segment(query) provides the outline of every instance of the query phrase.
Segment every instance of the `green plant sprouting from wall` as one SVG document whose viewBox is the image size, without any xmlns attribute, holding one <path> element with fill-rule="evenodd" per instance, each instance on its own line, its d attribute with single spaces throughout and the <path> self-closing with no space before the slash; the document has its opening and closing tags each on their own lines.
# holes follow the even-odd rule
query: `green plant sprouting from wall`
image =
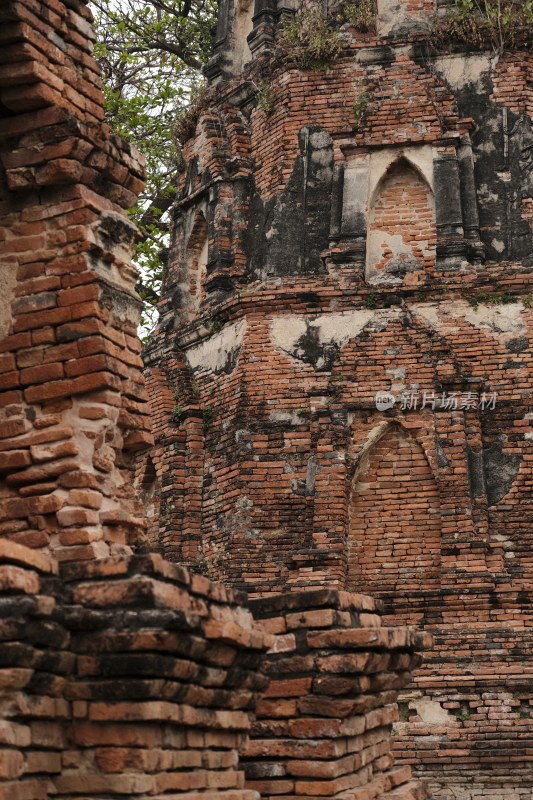
<svg viewBox="0 0 533 800">
<path fill-rule="evenodd" d="M 352 106 L 352 110 L 355 123 L 358 125 L 362 120 L 367 110 L 369 101 L 368 91 L 363 84 L 358 84 L 355 89 L 354 96 L 354 101 Z"/>
<path fill-rule="evenodd" d="M 533 0 L 456 0 L 447 14 L 437 19 L 432 32 L 432 38 L 435 44 L 458 41 L 477 49 L 489 49 L 498 53 L 530 46 L 533 42 Z"/>
<path fill-rule="evenodd" d="M 203 427 L 204 433 L 207 433 L 212 423 L 214 415 L 213 407 L 210 404 L 203 409 L 202 415 L 203 423 Z"/>
<path fill-rule="evenodd" d="M 345 21 L 354 27 L 359 31 L 363 33 L 375 30 L 375 23 L 376 17 L 374 5 L 374 0 L 357 0 L 343 6 L 342 11 L 342 16 Z"/>
<path fill-rule="evenodd" d="M 510 292 L 505 292 L 502 294 L 497 294 L 483 293 L 479 292 L 474 295 L 464 291 L 463 296 L 475 311 L 477 311 L 480 305 L 506 305 L 514 303 L 520 300 L 518 296 Z"/>
<path fill-rule="evenodd" d="M 371 290 L 367 295 L 364 300 L 364 304 L 365 308 L 372 310 L 377 307 L 377 299 L 376 294 Z"/>
<path fill-rule="evenodd" d="M 462 703 L 460 708 L 455 709 L 451 711 L 453 715 L 458 722 L 465 722 L 470 720 L 471 716 L 471 712 L 467 704 Z"/>
<path fill-rule="evenodd" d="M 398 702 L 398 708 L 399 720 L 402 722 L 409 722 L 412 716 L 416 714 L 415 710 L 410 708 L 409 702 Z"/>
<path fill-rule="evenodd" d="M 258 84 L 256 98 L 258 108 L 261 109 L 266 116 L 270 116 L 274 110 L 275 106 L 275 96 L 271 84 L 266 81 L 263 81 Z"/>
<path fill-rule="evenodd" d="M 202 81 L 192 86 L 189 105 L 184 111 L 177 115 L 175 126 L 175 139 L 180 146 L 194 135 L 199 118 L 202 113 L 208 106 L 208 95 L 207 84 Z"/>
<path fill-rule="evenodd" d="M 284 24 L 278 37 L 278 45 L 281 50 L 287 52 L 298 50 L 297 58 L 298 64 L 302 69 L 311 70 L 317 70 L 328 67 L 340 54 L 342 47 L 339 31 L 332 27 L 328 18 L 320 7 L 314 6 L 307 6 L 296 14 L 293 20 Z"/>
<path fill-rule="evenodd" d="M 176 424 L 180 424 L 184 418 L 184 406 L 178 402 L 173 408 L 170 415 L 171 421 Z"/>
</svg>

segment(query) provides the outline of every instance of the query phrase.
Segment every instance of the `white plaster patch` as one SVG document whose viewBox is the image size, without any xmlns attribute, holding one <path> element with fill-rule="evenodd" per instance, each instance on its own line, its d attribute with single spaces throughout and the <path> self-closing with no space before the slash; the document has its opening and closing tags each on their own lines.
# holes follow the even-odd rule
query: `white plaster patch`
<svg viewBox="0 0 533 800">
<path fill-rule="evenodd" d="M 487 140 L 478 146 L 478 153 L 484 153 L 485 155 L 489 155 L 497 151 L 497 147 L 492 140 Z M 477 161 L 477 154 L 474 159 Z M 490 125 L 491 129 L 494 127 Z"/>
<path fill-rule="evenodd" d="M 392 234 L 384 229 L 370 230 L 367 237 L 367 275 L 374 284 L 376 278 L 389 282 L 393 280 L 401 283 L 404 273 L 413 271 L 421 266 L 420 260 L 413 251 L 413 246 L 403 241 L 402 235 Z M 424 255 L 431 255 L 428 240 L 415 242 Z M 385 265 L 381 268 L 376 270 L 376 265 L 381 263 L 385 258 Z"/>
<path fill-rule="evenodd" d="M 437 725 L 442 724 L 448 724 L 455 721 L 454 717 L 445 709 L 441 705 L 438 701 L 429 699 L 430 698 L 422 697 L 410 701 L 410 706 L 414 707 L 418 715 L 424 723 Z"/>
<path fill-rule="evenodd" d="M 285 315 L 281 317 L 275 317 L 272 321 L 272 340 L 274 345 L 286 351 L 289 351 L 294 349 L 298 340 L 306 333 L 306 324 L 305 319 L 300 316 L 292 315 Z"/>
<path fill-rule="evenodd" d="M 386 374 L 390 375 L 394 380 L 401 380 L 405 379 L 406 374 L 405 369 L 400 367 L 401 368 L 391 368 L 385 370 Z"/>
<path fill-rule="evenodd" d="M 293 425 L 301 425 L 303 420 L 302 415 L 295 411 L 274 411 L 269 414 L 269 421 L 273 423 L 277 423 Z"/>
<path fill-rule="evenodd" d="M 253 17 L 254 6 L 251 0 L 240 0 L 236 4 L 234 13 L 233 38 L 233 47 L 232 51 L 233 61 L 232 65 L 234 74 L 240 71 L 251 59 L 251 53 L 247 42 L 247 38 L 253 27 L 252 17 Z"/>
<path fill-rule="evenodd" d="M 7 265 L 3 265 L 0 269 L 0 338 L 6 335 L 9 331 L 12 322 L 11 303 L 14 298 L 14 292 L 17 280 L 16 277 L 16 270 Z"/>
<path fill-rule="evenodd" d="M 457 55 L 443 56 L 438 58 L 435 65 L 438 72 L 448 84 L 452 90 L 459 90 L 470 84 L 474 84 L 479 85 L 484 75 L 490 71 L 491 67 L 491 60 L 490 56 L 484 55 L 476 55 L 466 56 L 462 54 Z"/>
<path fill-rule="evenodd" d="M 247 326 L 245 319 L 228 325 L 224 329 L 205 340 L 198 345 L 188 350 L 186 354 L 189 365 L 193 369 L 201 368 L 216 372 L 224 370 L 230 358 L 235 357 L 242 346 Z"/>
<path fill-rule="evenodd" d="M 494 305 L 480 305 L 475 310 L 469 306 L 465 316 L 468 322 L 469 322 L 477 327 L 489 329 L 493 335 L 505 341 L 516 336 L 523 335 L 528 331 L 522 315 L 525 309 L 522 303 L 518 302 L 517 303 Z"/>
<path fill-rule="evenodd" d="M 438 303 L 426 303 L 414 304 L 411 308 L 412 312 L 423 319 L 431 328 L 437 331 L 442 331 L 445 325 L 447 333 L 455 333 L 459 330 L 458 326 L 453 326 L 449 325 L 450 315 L 449 303 Z"/>
<path fill-rule="evenodd" d="M 413 304 L 412 311 L 427 322 L 434 329 L 442 333 L 453 333 L 458 331 L 458 327 L 450 326 L 450 319 L 464 319 L 475 327 L 487 329 L 494 336 L 504 342 L 510 339 L 523 335 L 528 331 L 522 315 L 525 309 L 521 302 L 495 305 L 481 304 L 475 310 L 470 304 L 463 300 L 455 300 L 441 303 Z"/>
<path fill-rule="evenodd" d="M 298 342 L 306 333 L 309 328 L 317 333 L 318 344 L 323 345 L 335 344 L 341 346 L 359 334 L 366 324 L 370 321 L 374 314 L 372 310 L 355 310 L 354 311 L 326 314 L 320 315 L 307 321 L 299 315 L 286 315 L 274 318 L 272 322 L 272 343 L 278 348 L 290 353 L 296 351 Z"/>
<path fill-rule="evenodd" d="M 421 9 L 417 12 L 406 6 L 405 0 L 377 0 L 377 22 L 378 36 L 386 36 L 396 31 L 402 30 L 405 28 L 412 32 L 428 30 L 433 15 L 425 10 Z"/>
<path fill-rule="evenodd" d="M 498 202 L 499 198 L 497 193 L 491 191 L 486 183 L 482 183 L 478 188 L 478 200 L 484 204 L 491 202 Z"/>
</svg>

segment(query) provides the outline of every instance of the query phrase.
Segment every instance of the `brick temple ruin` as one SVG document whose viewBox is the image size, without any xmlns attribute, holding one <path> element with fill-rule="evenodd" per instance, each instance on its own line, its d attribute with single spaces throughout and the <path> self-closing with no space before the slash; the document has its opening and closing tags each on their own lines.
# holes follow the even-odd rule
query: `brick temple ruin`
<svg viewBox="0 0 533 800">
<path fill-rule="evenodd" d="M 431 35 L 455 4 L 443 0 L 377 0 L 371 25 L 351 24 L 343 4 L 329 9 L 338 29 L 335 52 L 323 63 L 304 63 L 298 47 L 279 47 L 297 3 L 222 1 L 213 57 L 205 69 L 211 86 L 206 108 L 197 108 L 175 206 L 159 324 L 143 355 L 136 335 L 139 307 L 130 255 L 136 233 L 125 213 L 143 185 L 143 161 L 132 147 L 112 135 L 104 121 L 99 74 L 91 53 L 94 36 L 85 0 L 11 0 L 0 5 L 0 610 L 0 800 L 107 800 L 119 797 L 165 800 L 375 800 L 530 800 L 533 789 L 532 583 L 533 449 L 531 373 L 533 168 L 533 55 L 527 50 L 497 54 Z"/>
</svg>

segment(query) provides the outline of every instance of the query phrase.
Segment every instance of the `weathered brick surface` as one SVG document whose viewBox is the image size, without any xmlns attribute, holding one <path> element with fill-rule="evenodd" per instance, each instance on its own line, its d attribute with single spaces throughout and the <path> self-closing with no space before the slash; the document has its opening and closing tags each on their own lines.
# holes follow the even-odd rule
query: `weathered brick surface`
<svg viewBox="0 0 533 800">
<path fill-rule="evenodd" d="M 53 560 L 5 539 L 0 545 L 1 664 L 2 720 L 0 724 L 0 797 L 34 799 L 117 796 L 222 800 L 257 800 L 260 795 L 330 796 L 391 799 L 398 796 L 420 800 L 427 796 L 407 767 L 393 768 L 391 724 L 397 717 L 396 696 L 419 659 L 422 637 L 413 628 L 382 628 L 372 598 L 328 590 L 279 595 L 252 603 L 254 618 L 241 595 L 154 555 L 121 556 L 95 561 L 73 561 L 58 568 Z"/>
<path fill-rule="evenodd" d="M 300 69 L 297 55 L 270 52 L 280 14 L 265 2 L 243 26 L 244 6 L 223 9 L 215 56 L 206 69 L 215 88 L 185 153 L 158 329 L 145 355 L 156 446 L 139 460 L 137 488 L 131 482 L 132 456 L 150 441 L 136 329 L 138 307 L 129 257 L 135 232 L 122 214 L 142 185 L 142 164 L 133 150 L 109 134 L 103 115 L 88 12 L 83 0 L 17 0 L 0 10 L 0 162 L 2 271 L 0 278 L 0 536 L 4 697 L 0 741 L 0 800 L 113 795 L 246 800 L 267 796 L 411 799 L 423 796 L 409 765 L 429 780 L 435 797 L 524 799 L 531 790 L 530 706 L 531 430 L 531 59 L 528 53 L 466 53 L 463 48 L 428 48 L 427 35 L 436 6 L 428 0 L 379 1 L 375 27 L 343 26 L 340 56 L 317 70 Z M 133 543 L 157 550 L 258 595 L 256 611 L 275 638 L 269 657 L 269 680 L 246 753 L 249 789 L 238 762 L 261 681 L 258 668 L 264 641 L 247 612 L 225 590 L 152 557 L 120 556 Z M 396 623 L 424 625 L 435 642 L 402 698 L 395 745 L 400 767 L 392 768 L 390 732 L 396 693 L 409 677 L 417 641 Z M 370 590 L 384 603 L 384 628 L 371 601 L 331 589 Z M 19 547 L 21 543 L 65 561 L 59 584 L 48 556 Z M 247 47 L 223 28 L 228 21 L 237 30 L 253 27 Z M 393 393 L 393 407 L 376 408 L 376 391 Z"/>
<path fill-rule="evenodd" d="M 427 45 L 432 16 L 445 14 L 448 4 L 379 1 L 375 30 L 343 26 L 340 57 L 311 71 L 300 68 L 297 53 L 274 53 L 277 16 L 267 3 L 256 11 L 247 45 L 233 38 L 241 11 L 228 7 L 221 16 L 216 52 L 206 71 L 214 84 L 210 102 L 187 146 L 161 306 L 161 323 L 145 353 L 156 440 L 149 462 L 140 458 L 139 477 L 158 523 L 163 551 L 257 595 L 326 585 L 372 593 L 384 601 L 386 622 L 422 625 L 436 635 L 426 668 L 417 671 L 405 701 L 413 721 L 400 720 L 399 756 L 427 775 L 438 798 L 494 796 L 514 800 L 530 791 L 529 710 L 503 702 L 510 694 L 530 693 L 524 630 L 531 627 L 531 533 L 533 529 L 531 363 L 531 268 L 533 205 L 531 186 L 531 59 L 528 53 L 468 52 L 464 46 Z M 477 711 L 464 720 L 449 715 L 445 705 L 471 693 Z M 208 251 L 201 275 L 194 233 L 204 218 Z M 287 714 L 307 685 L 299 674 L 282 706 Z M 391 408 L 376 408 L 377 391 L 394 395 Z M 509 763 L 510 742 L 519 749 L 518 762 Z M 501 715 L 490 710 L 494 692 L 500 699 Z"/>
<path fill-rule="evenodd" d="M 31 547 L 53 549 L 60 559 L 101 557 L 130 544 L 144 528 L 131 486 L 132 454 L 151 441 L 138 350 L 135 341 L 139 302 L 134 290 L 135 274 L 128 262 L 136 232 L 122 210 L 132 204 L 142 184 L 142 158 L 123 142 L 112 136 L 104 123 L 99 73 L 91 54 L 93 35 L 85 2 L 26 2 L 5 3 L 0 12 L 1 37 L 0 94 L 3 112 L 0 122 L 0 215 L 3 232 L 0 326 L 2 357 L 0 364 L 0 416 L 3 433 L 0 469 L 1 535 Z M 80 501 L 79 490 L 88 488 L 101 499 L 89 508 Z"/>
<path fill-rule="evenodd" d="M 0 725 L 0 797 L 38 799 L 127 795 L 132 798 L 194 796 L 208 800 L 257 800 L 257 792 L 245 788 L 239 753 L 247 737 L 256 700 L 267 681 L 259 667 L 271 638 L 255 625 L 250 612 L 241 605 L 243 599 L 221 585 L 210 582 L 156 556 L 119 557 L 93 562 L 72 562 L 55 571 L 52 560 L 6 540 L 0 546 L 1 637 L 2 641 L 0 680 L 2 695 L 2 721 Z"/>
<path fill-rule="evenodd" d="M 422 799 L 427 796 L 422 785 L 412 780 L 410 768 L 395 766 L 392 754 L 392 723 L 397 720 L 396 692 L 410 679 L 410 671 L 419 664 L 422 638 L 413 628 L 382 628 L 376 604 L 369 597 L 324 589 L 320 591 L 271 596 L 251 601 L 251 611 L 265 630 L 274 632 L 274 642 L 267 657 L 269 683 L 256 709 L 256 720 L 252 726 L 250 740 L 242 754 L 248 787 L 260 792 L 262 797 L 352 797 L 361 800 L 402 796 Z"/>
</svg>

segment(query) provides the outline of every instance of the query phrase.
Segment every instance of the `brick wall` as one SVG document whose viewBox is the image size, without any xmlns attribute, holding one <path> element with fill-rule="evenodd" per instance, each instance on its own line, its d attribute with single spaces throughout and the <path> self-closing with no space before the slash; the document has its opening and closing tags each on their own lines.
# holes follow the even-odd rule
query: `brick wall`
<svg viewBox="0 0 533 800">
<path fill-rule="evenodd" d="M 391 725 L 397 718 L 396 693 L 409 678 L 410 671 L 420 660 L 414 652 L 422 646 L 422 639 L 413 629 L 381 627 L 376 605 L 370 597 L 324 589 L 252 600 L 251 607 L 258 624 L 275 636 L 267 661 L 268 685 L 257 707 L 257 714 L 243 758 L 248 787 L 258 790 L 262 797 L 344 797 L 347 792 L 356 800 L 371 800 L 376 797 L 421 800 L 427 796 L 423 786 L 412 780 L 410 768 L 395 766 L 391 750 Z"/>
<path fill-rule="evenodd" d="M 254 624 L 250 613 L 230 590 L 194 575 L 155 556 L 120 557 L 92 562 L 72 562 L 59 571 L 50 558 L 5 540 L 0 542 L 2 698 L 0 796 L 3 800 L 46 800 L 50 797 L 101 797 L 103 793 L 136 798 L 178 796 L 225 800 L 257 800 L 257 793 L 243 788 L 244 777 L 238 753 L 246 738 L 255 701 L 266 681 L 259 668 L 269 639 Z"/>
<path fill-rule="evenodd" d="M 143 168 L 140 155 L 111 135 L 103 120 L 102 95 L 97 67 L 91 55 L 93 35 L 85 2 L 64 2 L 8 3 L 0 12 L 2 51 L 0 71 L 0 149 L 3 295 L 0 376 L 0 495 L 2 503 L 0 535 L 33 548 L 53 550 L 59 560 L 101 557 L 140 538 L 143 524 L 131 484 L 134 454 L 151 442 L 137 336 L 139 301 L 134 289 L 136 277 L 129 260 L 136 231 L 124 213 L 142 186 Z"/>
<path fill-rule="evenodd" d="M 239 76 L 214 60 L 207 69 L 214 85 L 210 105 L 186 147 L 162 306 L 162 323 L 145 351 L 153 398 L 169 392 L 183 398 L 181 419 L 162 413 L 155 428 L 166 436 L 154 448 L 160 480 L 175 487 L 179 509 L 161 502 L 163 548 L 255 596 L 320 586 L 376 593 L 385 603 L 386 623 L 417 624 L 432 632 L 436 642 L 404 693 L 398 731 L 398 756 L 428 778 L 437 797 L 527 796 L 530 753 L 521 749 L 529 734 L 529 672 L 524 658 L 531 627 L 530 555 L 532 522 L 531 287 L 530 74 L 526 52 L 497 56 L 427 41 L 433 13 L 445 14 L 448 4 L 379 3 L 376 31 L 342 27 L 342 54 L 314 70 L 300 69 L 297 53 L 268 52 L 276 34 L 274 9 L 258 9 L 250 42 L 254 57 Z M 188 269 L 184 249 L 197 211 L 205 214 L 209 241 L 204 298 L 194 319 L 175 307 L 175 286 Z M 376 408 L 377 391 L 393 395 L 389 408 Z M 266 81 L 272 102 L 258 102 L 256 92 Z M 184 528 L 171 527 L 172 514 L 186 521 Z M 509 766 L 510 747 L 518 748 L 518 760 Z"/>
</svg>

